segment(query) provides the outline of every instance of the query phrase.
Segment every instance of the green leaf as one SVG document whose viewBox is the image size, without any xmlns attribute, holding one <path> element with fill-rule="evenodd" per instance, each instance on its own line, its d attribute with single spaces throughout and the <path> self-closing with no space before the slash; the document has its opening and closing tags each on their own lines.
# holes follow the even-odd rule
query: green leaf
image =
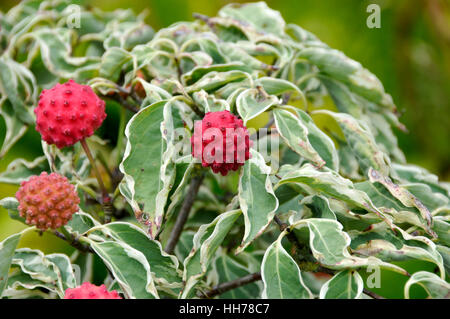
<svg viewBox="0 0 450 319">
<path fill-rule="evenodd" d="M 76 236 L 80 236 L 85 234 L 87 232 L 92 228 L 101 224 L 97 221 L 90 215 L 86 213 L 80 211 L 71 216 L 73 217 L 72 218 L 65 227 L 70 233 Z"/>
<path fill-rule="evenodd" d="M 100 258 L 101 258 L 121 287 L 127 298 L 136 299 L 148 299 L 159 298 L 158 293 L 155 287 L 150 267 L 144 255 L 140 252 L 126 244 L 119 242 L 108 241 L 99 243 L 91 241 L 90 245 Z"/>
<path fill-rule="evenodd" d="M 291 82 L 282 79 L 267 77 L 262 77 L 257 79 L 256 83 L 262 87 L 267 94 L 272 95 L 279 96 L 286 93 L 291 92 L 295 93 L 301 97 L 303 97 L 303 92 L 295 85 Z"/>
<path fill-rule="evenodd" d="M 377 266 L 391 270 L 402 274 L 407 275 L 406 271 L 396 265 L 387 263 L 375 257 L 371 256 L 367 258 L 362 258 L 354 255 L 350 255 L 348 249 L 351 241 L 350 237 L 346 232 L 342 231 L 343 227 L 338 221 L 330 219 L 316 218 L 310 218 L 297 221 L 290 226 L 291 231 L 298 230 L 305 226 L 309 229 L 309 244 L 313 255 L 320 264 L 332 269 L 351 269 L 370 266 Z M 283 235 L 287 234 L 284 231 Z"/>
<path fill-rule="evenodd" d="M 376 170 L 371 168 L 368 174 L 371 182 L 377 182 L 381 184 L 388 189 L 392 196 L 398 199 L 404 206 L 409 207 L 414 207 L 418 209 L 421 215 L 421 217 L 426 223 L 427 227 L 427 231 L 430 235 L 435 237 L 437 235 L 431 230 L 432 218 L 431 214 L 426 206 L 418 199 L 405 188 L 394 183 L 392 181 L 389 177 L 385 176 L 381 173 Z"/>
<path fill-rule="evenodd" d="M 366 173 L 371 167 L 381 172 L 382 174 L 387 176 L 389 173 L 389 167 L 390 161 L 386 154 L 381 151 L 376 143 L 373 135 L 368 127 L 366 127 L 365 123 L 356 119 L 349 114 L 332 112 L 327 110 L 321 110 L 314 112 L 318 114 L 327 114 L 333 117 L 337 122 L 341 128 L 349 145 L 356 157 L 361 167 Z"/>
<path fill-rule="evenodd" d="M 143 106 L 146 105 L 150 105 L 160 101 L 170 99 L 171 95 L 167 91 L 160 87 L 153 84 L 149 83 L 143 79 L 139 78 L 135 78 L 137 79 L 133 80 L 133 84 L 140 83 L 144 89 L 145 91 L 146 96 L 144 100 L 141 105 Z"/>
<path fill-rule="evenodd" d="M 385 213 L 391 215 L 394 222 L 399 224 L 406 223 L 420 227 L 428 231 L 429 227 L 420 216 L 420 212 L 414 207 L 408 207 L 404 205 L 387 190 L 384 186 L 377 182 L 364 181 L 366 182 L 355 183 L 355 188 L 364 192 L 369 196 L 374 205 Z"/>
<path fill-rule="evenodd" d="M 294 169 L 287 173 L 278 183 L 279 186 L 288 183 L 301 183 L 313 189 L 313 190 L 344 201 L 348 203 L 367 210 L 376 214 L 385 221 L 389 226 L 393 225 L 389 218 L 374 205 L 366 193 L 356 189 L 351 181 L 344 178 L 335 172 L 326 168 L 321 171 L 315 169 L 312 165 L 307 163 L 298 169 Z"/>
<path fill-rule="evenodd" d="M 182 79 L 183 83 L 187 85 L 192 85 L 198 81 L 207 74 L 213 72 L 217 72 L 240 71 L 250 73 L 252 69 L 248 67 L 248 66 L 241 62 L 231 62 L 233 63 L 219 64 L 215 64 L 208 66 L 200 66 L 196 67 L 188 73 L 183 74 Z"/>
<path fill-rule="evenodd" d="M 432 191 L 431 187 L 425 184 L 419 183 L 412 183 L 408 184 L 404 184 L 400 186 L 405 189 L 414 196 L 424 205 L 431 211 L 434 211 L 440 208 L 448 205 L 450 201 L 450 198 L 440 193 L 436 193 Z"/>
<path fill-rule="evenodd" d="M 220 50 L 218 46 L 217 39 L 213 38 L 201 37 L 194 37 L 185 42 L 179 51 L 189 52 L 200 49 L 200 51 L 204 52 L 209 55 L 212 59 L 215 65 L 222 64 L 226 63 L 226 59 Z"/>
<path fill-rule="evenodd" d="M 55 145 L 48 145 L 45 141 L 41 141 L 42 148 L 50 166 L 60 174 L 66 176 L 70 180 L 78 180 L 88 178 L 90 170 L 90 163 L 81 146 L 80 143 L 62 149 L 58 149 Z M 97 143 L 98 139 L 94 136 L 89 139 L 88 144 L 92 146 L 92 143 Z"/>
<path fill-rule="evenodd" d="M 45 256 L 47 260 L 51 262 L 57 267 L 58 271 L 58 275 L 60 276 L 60 280 L 62 284 L 62 290 L 64 291 L 68 288 L 75 288 L 77 285 L 75 276 L 70 259 L 66 256 L 68 255 L 54 253 L 56 254 L 50 254 Z"/>
<path fill-rule="evenodd" d="M 0 206 L 8 210 L 13 210 L 17 211 L 18 209 L 19 202 L 18 201 L 15 197 L 7 197 L 0 200 Z"/>
<path fill-rule="evenodd" d="M 175 248 L 175 253 L 179 260 L 185 260 L 189 254 L 193 247 L 193 239 L 195 235 L 195 232 L 187 230 L 182 232 L 179 240 Z"/>
<path fill-rule="evenodd" d="M 330 204 L 327 198 L 321 195 L 311 195 L 313 196 L 309 196 L 302 199 L 301 204 L 309 208 L 314 218 L 320 218 L 331 219 L 336 220 L 336 216 L 330 207 Z"/>
<path fill-rule="evenodd" d="M 323 285 L 320 291 L 320 299 L 359 299 L 362 294 L 364 286 L 363 280 L 357 271 L 351 270 L 342 270 L 336 274 L 328 281 Z"/>
<path fill-rule="evenodd" d="M 102 77 L 117 83 L 121 72 L 124 65 L 133 60 L 133 58 L 131 54 L 125 50 L 117 47 L 112 47 L 105 52 L 102 59 L 100 66 L 99 75 Z"/>
<path fill-rule="evenodd" d="M 230 107 L 227 101 L 222 99 L 218 99 L 213 96 L 214 95 L 209 95 L 203 90 L 196 92 L 193 95 L 193 101 L 203 109 L 205 113 L 212 112 L 222 111 L 226 110 L 230 110 Z"/>
<path fill-rule="evenodd" d="M 20 240 L 22 233 L 18 233 L 12 235 L 8 237 L 0 243 L 0 297 L 7 284 L 9 270 L 11 265 L 15 250 Z"/>
<path fill-rule="evenodd" d="M 76 78 L 80 72 L 86 69 L 98 69 L 99 61 L 99 57 L 75 57 L 71 56 L 70 36 L 69 35 L 70 29 L 58 28 L 41 28 L 29 34 L 36 42 L 39 45 L 42 59 L 47 69 L 56 76 L 64 78 Z"/>
<path fill-rule="evenodd" d="M 268 247 L 264 255 L 261 267 L 261 272 L 264 288 L 262 295 L 262 299 L 310 299 L 314 297 L 308 287 L 304 284 L 301 271 L 292 257 L 286 252 L 281 243 L 283 236 L 283 232 L 277 240 Z"/>
<path fill-rule="evenodd" d="M 259 32 L 268 33 L 273 33 L 279 36 L 284 35 L 285 23 L 280 13 L 277 11 L 270 9 L 265 2 L 255 2 L 257 3 L 237 4 L 230 4 L 222 8 L 219 12 L 219 16 L 232 18 L 244 22 L 245 24 L 249 24 Z"/>
<path fill-rule="evenodd" d="M 31 162 L 27 161 L 23 159 L 16 159 L 10 163 L 4 172 L 0 173 L 0 183 L 20 184 L 21 182 L 26 180 L 33 175 L 39 175 L 43 171 L 48 171 L 49 169 L 47 160 L 45 156 L 41 156 L 36 158 Z"/>
<path fill-rule="evenodd" d="M 227 58 L 229 62 L 238 61 L 249 67 L 254 70 L 273 70 L 272 66 L 265 63 L 254 57 L 249 54 L 238 44 L 230 42 L 220 42 L 220 49 Z M 217 19 L 221 20 L 220 18 L 216 18 Z"/>
<path fill-rule="evenodd" d="M 418 284 L 424 288 L 430 298 L 446 299 L 450 298 L 450 284 L 436 275 L 432 273 L 424 271 L 420 271 L 413 274 L 409 279 L 405 285 L 404 290 L 405 298 L 408 299 L 410 298 L 409 292 L 412 285 Z"/>
<path fill-rule="evenodd" d="M 9 101 L 2 101 L 0 98 L 0 112 L 5 122 L 6 126 L 6 130 L 4 139 L 2 145 L 0 149 L 0 158 L 2 158 L 17 141 L 26 133 L 28 126 L 23 123 L 14 113 L 14 110 Z"/>
<path fill-rule="evenodd" d="M 352 238 L 350 246 L 353 252 L 362 256 L 375 256 L 387 262 L 394 261 L 401 261 L 413 259 L 422 260 L 436 264 L 443 278 L 445 274 L 444 262 L 442 257 L 439 253 L 435 244 L 428 238 L 421 236 L 413 236 L 398 227 L 395 228 L 396 234 L 388 230 L 384 224 L 373 224 L 369 229 L 361 232 L 353 230 L 349 232 Z"/>
<path fill-rule="evenodd" d="M 142 214 L 148 219 L 147 223 L 149 228 L 149 232 L 152 237 L 156 236 L 161 221 L 155 220 L 157 205 L 162 205 L 156 199 L 163 186 L 161 182 L 160 173 L 163 159 L 164 145 L 161 129 L 161 123 L 163 120 L 163 112 L 166 101 L 159 101 L 143 109 L 139 112 L 128 122 L 125 133 L 128 140 L 124 156 L 119 168 L 124 175 L 124 180 L 130 192 L 131 197 L 127 196 L 128 194 L 121 191 L 133 209 L 138 218 L 142 218 Z"/>
<path fill-rule="evenodd" d="M 184 262 L 184 266 L 183 281 L 185 282 L 185 286 L 179 298 L 187 298 L 192 295 L 194 287 L 207 271 L 216 251 L 231 228 L 236 220 L 241 214 L 241 210 L 233 210 L 221 214 L 210 223 L 201 225 L 193 239 L 193 247 L 190 253 Z"/>
<path fill-rule="evenodd" d="M 338 153 L 336 149 L 333 141 L 321 130 L 317 127 L 309 115 L 305 112 L 299 109 L 295 109 L 295 111 L 298 115 L 303 125 L 307 128 L 308 132 L 308 139 L 310 143 L 320 156 L 325 162 L 325 166 L 337 172 L 340 164 Z"/>
<path fill-rule="evenodd" d="M 338 149 L 339 163 L 339 173 L 344 177 L 354 180 L 362 180 L 363 178 L 360 173 L 360 169 L 358 161 L 351 149 L 346 143 L 340 144 Z"/>
<path fill-rule="evenodd" d="M 398 180 L 402 181 L 404 183 L 422 183 L 428 185 L 434 192 L 438 192 L 442 194 L 447 197 L 450 197 L 450 192 L 449 188 L 439 183 L 438 178 L 436 175 L 430 173 L 425 169 L 415 165 L 409 164 L 402 164 L 392 163 L 393 173 L 393 177 Z"/>
<path fill-rule="evenodd" d="M 46 257 L 41 251 L 27 248 L 20 248 L 15 251 L 12 261 L 12 265 L 18 265 L 23 273 L 28 274 L 32 279 L 40 281 L 51 286 L 54 286 L 56 291 L 61 298 L 64 294 L 64 290 L 61 275 L 58 268 L 55 263 L 46 258 Z"/>
<path fill-rule="evenodd" d="M 450 245 L 450 217 L 436 216 L 434 218 L 434 222 L 433 229 L 437 235 L 438 237 L 438 241 L 443 244 L 446 245 Z"/>
<path fill-rule="evenodd" d="M 351 91 L 343 84 L 328 77 L 324 76 L 320 76 L 319 79 L 325 86 L 329 94 L 333 100 L 339 112 L 343 113 L 347 113 L 358 119 L 361 118 L 362 113 L 362 109 L 361 105 L 357 100 Z"/>
<path fill-rule="evenodd" d="M 272 106 L 279 103 L 279 101 L 277 97 L 273 95 L 269 95 L 261 89 L 246 89 L 237 96 L 236 103 L 237 110 L 245 125 L 248 121 L 254 118 L 267 110 Z"/>
<path fill-rule="evenodd" d="M 3 104 L 6 99 L 9 101 L 15 116 L 23 122 L 23 124 L 33 124 L 34 118 L 31 114 L 29 106 L 33 103 L 35 103 L 36 95 L 36 85 L 34 77 L 29 70 L 28 70 L 22 65 L 10 59 L 0 57 L 0 92 L 2 96 L 0 105 Z M 21 73 L 29 78 L 30 82 L 28 84 L 21 75 Z M 26 94 L 21 93 L 25 90 Z"/>
<path fill-rule="evenodd" d="M 348 85 L 351 90 L 372 102 L 379 104 L 391 110 L 395 110 L 395 106 L 390 95 L 385 92 L 383 86 L 377 77 L 361 66 L 361 64 L 347 57 L 340 51 L 326 47 L 311 47 L 300 50 L 299 57 L 306 59 L 319 68 L 321 72 L 335 79 L 343 82 Z"/>
<path fill-rule="evenodd" d="M 14 197 L 7 197 L 0 200 L 0 207 L 2 207 L 6 209 L 10 218 L 14 220 L 16 220 L 22 223 L 25 223 L 25 218 L 21 217 L 18 211 L 18 207 L 19 203 L 17 199 Z"/>
<path fill-rule="evenodd" d="M 367 123 L 371 130 L 376 142 L 382 151 L 387 154 L 390 155 L 393 160 L 399 163 L 405 163 L 406 161 L 404 153 L 399 149 L 397 138 L 394 133 L 391 126 L 392 125 L 386 117 L 387 110 L 380 114 L 375 112 L 366 111 L 366 115 L 361 118 Z"/>
<path fill-rule="evenodd" d="M 179 287 L 181 283 L 181 274 L 178 269 L 178 261 L 174 256 L 166 254 L 162 249 L 159 241 L 151 240 L 142 229 L 132 224 L 123 222 L 114 222 L 96 228 L 118 241 L 120 241 L 127 244 L 142 253 L 145 257 L 154 275 L 155 284 L 162 285 L 169 288 Z"/>
<path fill-rule="evenodd" d="M 19 270 L 17 270 L 12 273 L 8 279 L 8 289 L 4 291 L 6 293 L 10 290 L 18 290 L 22 287 L 28 290 L 33 290 L 37 288 L 44 288 L 54 293 L 58 294 L 62 296 L 57 286 L 53 284 L 47 283 L 33 278 L 29 275 Z"/>
<path fill-rule="evenodd" d="M 245 249 L 252 241 L 263 233 L 272 220 L 278 207 L 278 200 L 274 193 L 269 175 L 271 171 L 269 166 L 266 165 L 261 154 L 252 149 L 251 152 L 251 158 L 245 164 L 241 171 L 239 185 L 239 202 L 244 216 L 245 226 L 245 230 L 242 242 L 237 251 L 237 253 Z"/>
<path fill-rule="evenodd" d="M 320 156 L 317 151 L 313 148 L 308 138 L 308 128 L 304 124 L 302 120 L 287 110 L 279 109 L 274 109 L 273 114 L 278 132 L 290 148 L 300 155 L 314 163 L 317 167 L 321 167 L 325 165 L 325 161 Z"/>
<path fill-rule="evenodd" d="M 438 245 L 436 245 L 436 249 L 442 257 L 446 273 L 450 273 L 450 248 L 446 246 Z"/>
<path fill-rule="evenodd" d="M 247 73 L 240 71 L 232 70 L 234 71 L 221 72 L 213 71 L 206 74 L 196 82 L 190 86 L 186 87 L 186 92 L 190 93 L 202 90 L 209 92 L 214 91 L 222 87 L 231 82 L 239 82 L 245 79 L 249 76 Z"/>
</svg>

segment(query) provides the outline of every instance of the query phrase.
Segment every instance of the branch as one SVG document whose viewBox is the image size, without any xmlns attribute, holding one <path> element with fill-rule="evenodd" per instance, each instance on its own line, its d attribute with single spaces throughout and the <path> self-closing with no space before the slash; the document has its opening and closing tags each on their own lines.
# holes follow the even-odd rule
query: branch
<svg viewBox="0 0 450 319">
<path fill-rule="evenodd" d="M 239 287 L 262 279 L 260 271 L 234 280 L 220 284 L 214 287 L 210 290 L 198 296 L 201 298 L 211 298 L 218 295 L 222 294 L 228 291 Z"/>
<path fill-rule="evenodd" d="M 188 104 L 192 111 L 198 115 L 199 117 L 203 118 L 205 115 L 205 113 L 201 110 L 200 109 L 195 103 L 195 102 Z"/>
<path fill-rule="evenodd" d="M 288 240 L 299 250 L 301 250 L 301 246 L 296 237 L 292 232 L 288 232 L 287 235 Z M 289 225 L 285 223 L 282 222 L 276 214 L 274 217 L 274 221 L 278 224 L 280 231 L 283 232 Z"/>
<path fill-rule="evenodd" d="M 134 105 L 131 104 L 118 93 L 116 93 L 111 97 L 115 100 L 121 105 L 125 108 L 134 113 L 137 113 L 139 110 L 139 108 Z"/>
<path fill-rule="evenodd" d="M 363 291 L 365 294 L 373 298 L 374 299 L 387 299 L 383 297 L 365 288 L 364 287 Z"/>
<path fill-rule="evenodd" d="M 90 246 L 86 246 L 84 245 L 74 237 L 70 238 L 67 237 L 62 233 L 56 230 L 55 229 L 52 233 L 59 238 L 65 241 L 70 245 L 80 251 L 84 253 L 94 253 Z"/>
<path fill-rule="evenodd" d="M 191 209 L 200 186 L 204 178 L 203 172 L 201 175 L 193 177 L 186 195 L 181 207 L 171 234 L 168 240 L 165 248 L 165 252 L 172 255 L 178 241 L 185 224 L 187 220 Z"/>
</svg>

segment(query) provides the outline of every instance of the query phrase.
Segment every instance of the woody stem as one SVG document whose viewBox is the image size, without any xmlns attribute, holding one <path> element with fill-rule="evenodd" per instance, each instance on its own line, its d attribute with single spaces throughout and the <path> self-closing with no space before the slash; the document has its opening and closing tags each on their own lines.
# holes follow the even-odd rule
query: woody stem
<svg viewBox="0 0 450 319">
<path fill-rule="evenodd" d="M 97 166 L 94 158 L 93 157 L 88 145 L 87 144 L 85 139 L 82 139 L 80 142 L 90 162 L 96 178 L 97 180 L 102 193 L 101 203 L 104 210 L 105 216 L 105 223 L 108 223 L 111 219 L 112 211 L 112 207 L 111 198 L 109 195 L 103 182 L 103 180 Z"/>
</svg>

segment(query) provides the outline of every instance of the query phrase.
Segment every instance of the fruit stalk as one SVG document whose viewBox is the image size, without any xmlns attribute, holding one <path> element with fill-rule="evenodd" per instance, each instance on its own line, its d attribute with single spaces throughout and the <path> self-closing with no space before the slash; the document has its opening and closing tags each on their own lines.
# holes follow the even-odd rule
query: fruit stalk
<svg viewBox="0 0 450 319">
<path fill-rule="evenodd" d="M 85 139 L 81 139 L 80 142 L 89 160 L 94 171 L 95 176 L 98 182 L 100 189 L 102 193 L 101 199 L 101 203 L 105 214 L 105 218 L 104 219 L 105 223 L 109 223 L 111 221 L 112 211 L 112 201 L 107 191 L 102 178 L 95 161 L 93 157 L 89 147 L 87 144 Z"/>
</svg>

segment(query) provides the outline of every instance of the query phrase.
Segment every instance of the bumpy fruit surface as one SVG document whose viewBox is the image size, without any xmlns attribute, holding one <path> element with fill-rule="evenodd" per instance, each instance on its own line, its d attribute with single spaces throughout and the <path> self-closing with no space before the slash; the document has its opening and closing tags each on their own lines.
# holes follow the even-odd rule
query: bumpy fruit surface
<svg viewBox="0 0 450 319">
<path fill-rule="evenodd" d="M 64 299 L 123 299 L 119 296 L 117 291 L 108 292 L 105 285 L 97 286 L 92 284 L 88 282 L 84 282 L 81 286 L 74 288 L 70 288 L 66 289 Z"/>
<path fill-rule="evenodd" d="M 74 213 L 78 211 L 78 205 L 80 200 L 75 190 L 74 186 L 70 184 L 67 178 L 55 173 L 48 174 L 43 172 L 38 176 L 33 176 L 27 181 L 22 182 L 20 187 L 15 196 L 19 202 L 18 210 L 21 217 L 25 218 L 26 223 L 30 225 L 35 225 L 39 230 L 56 229 L 68 223 Z"/>
<path fill-rule="evenodd" d="M 90 86 L 77 84 L 72 80 L 62 84 L 57 84 L 51 89 L 42 91 L 38 105 L 34 111 L 36 115 L 36 129 L 41 135 L 43 140 L 50 144 L 54 144 L 59 148 L 70 146 L 87 137 L 91 136 L 98 127 L 100 127 L 103 121 L 106 117 L 105 108 L 105 102 L 97 96 Z"/>
<path fill-rule="evenodd" d="M 249 134 L 247 128 L 243 125 L 243 121 L 228 111 L 220 111 L 218 112 L 207 112 L 201 123 L 197 122 L 195 126 L 194 133 L 191 138 L 192 152 L 193 156 L 201 160 L 204 167 L 210 166 L 214 173 L 221 173 L 224 177 L 230 170 L 237 171 L 250 157 L 249 149 L 253 143 L 249 138 Z M 217 135 L 221 133 L 222 143 L 215 138 L 221 138 Z M 211 147 L 210 143 L 216 144 Z M 219 150 L 221 152 L 216 154 Z"/>
</svg>

